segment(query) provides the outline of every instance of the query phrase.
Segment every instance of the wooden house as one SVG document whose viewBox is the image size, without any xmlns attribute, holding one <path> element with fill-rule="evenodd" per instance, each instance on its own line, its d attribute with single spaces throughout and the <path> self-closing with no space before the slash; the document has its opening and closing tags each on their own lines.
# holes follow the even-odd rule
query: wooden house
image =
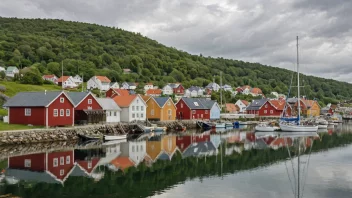
<svg viewBox="0 0 352 198">
<path fill-rule="evenodd" d="M 108 77 L 104 76 L 94 76 L 90 78 L 87 83 L 87 89 L 90 90 L 94 89 L 98 89 L 102 91 L 106 91 L 109 90 L 111 81 Z"/>
<path fill-rule="evenodd" d="M 61 76 L 57 81 L 59 86 L 63 87 L 65 89 L 69 89 L 76 88 L 78 86 L 75 82 L 72 76 Z"/>
<path fill-rule="evenodd" d="M 180 99 L 176 105 L 177 110 L 176 111 L 176 115 L 177 119 L 183 120 L 196 119 L 210 119 L 210 109 L 207 105 L 206 107 L 199 98 L 188 98 L 184 97 Z"/>
<path fill-rule="evenodd" d="M 119 96 L 115 96 L 113 99 L 121 109 L 121 121 L 125 122 L 129 122 L 137 120 L 146 120 L 146 111 L 147 105 L 141 96 L 139 94 L 137 95 Z"/>
<path fill-rule="evenodd" d="M 125 96 L 130 95 L 129 91 L 126 89 L 119 89 L 115 88 L 111 88 L 107 91 L 106 91 L 105 95 L 107 96 L 105 97 L 114 98 L 116 96 Z"/>
<path fill-rule="evenodd" d="M 146 110 L 147 115 L 147 119 L 151 120 L 166 121 L 175 120 L 176 118 L 176 107 L 174 103 L 170 97 L 148 97 L 150 98 L 146 100 L 147 108 L 147 112 Z"/>
<path fill-rule="evenodd" d="M 53 126 L 63 126 L 67 125 L 74 126 L 74 109 L 75 105 L 65 92 L 61 91 L 52 91 L 48 92 L 46 91 L 44 92 L 21 92 L 16 95 L 7 101 L 3 106 L 8 109 L 9 124 L 18 124 L 46 126 L 46 127 Z"/>
</svg>

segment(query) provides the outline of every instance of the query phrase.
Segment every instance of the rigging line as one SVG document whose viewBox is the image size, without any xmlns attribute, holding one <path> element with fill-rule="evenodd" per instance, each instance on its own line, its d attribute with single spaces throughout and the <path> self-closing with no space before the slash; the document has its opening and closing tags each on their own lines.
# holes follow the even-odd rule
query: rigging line
<svg viewBox="0 0 352 198">
<path fill-rule="evenodd" d="M 294 76 L 294 72 L 292 72 L 291 80 L 290 85 L 286 99 L 286 102 L 288 99 L 290 95 L 292 85 Z M 287 104 L 287 102 L 286 103 L 284 109 L 282 113 L 282 117 L 284 117 L 284 113 L 285 113 L 288 107 Z"/>
<path fill-rule="evenodd" d="M 294 180 L 294 197 L 296 197 L 296 188 L 297 190 L 296 185 L 296 178 L 295 173 L 294 166 L 290 151 L 289 146 L 288 146 L 286 138 L 284 138 L 285 142 L 288 152 L 291 163 Z"/>
<path fill-rule="evenodd" d="M 285 162 L 286 172 L 287 172 L 290 183 L 291 188 L 292 190 L 292 192 L 295 196 L 295 192 L 292 182 L 288 169 L 286 161 Z M 286 148 L 287 146 L 286 139 L 283 140 L 285 140 Z"/>
<path fill-rule="evenodd" d="M 311 140 L 312 141 L 312 145 L 311 145 L 308 157 L 307 166 L 307 171 L 308 169 L 309 164 L 311 153 L 311 152 L 314 142 L 315 141 Z M 303 185 L 302 189 L 302 193 L 301 198 L 303 198 L 303 193 L 305 188 L 306 178 L 307 180 L 308 170 L 305 176 Z"/>
</svg>

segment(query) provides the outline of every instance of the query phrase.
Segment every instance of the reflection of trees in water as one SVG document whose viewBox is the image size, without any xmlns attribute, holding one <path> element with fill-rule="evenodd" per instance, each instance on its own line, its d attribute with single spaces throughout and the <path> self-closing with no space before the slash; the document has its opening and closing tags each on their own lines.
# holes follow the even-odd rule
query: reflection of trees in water
<svg viewBox="0 0 352 198">
<path fill-rule="evenodd" d="M 182 183 L 189 179 L 201 179 L 214 176 L 221 176 L 221 164 L 218 156 L 211 156 L 196 158 L 194 157 L 182 158 L 182 154 L 177 151 L 170 161 L 159 160 L 149 167 L 142 163 L 137 167 L 131 167 L 124 172 L 120 171 L 116 172 L 111 171 L 104 167 L 99 167 L 96 169 L 105 170 L 105 177 L 96 183 L 93 179 L 82 177 L 69 177 L 63 186 L 54 184 L 21 182 L 15 185 L 9 185 L 5 184 L 1 189 L 1 194 L 11 193 L 23 197 L 100 197 L 105 194 L 105 197 L 146 197 L 169 188 L 179 183 Z M 278 150 L 268 149 L 243 151 L 241 155 L 234 151 L 231 155 L 225 156 L 226 145 L 222 144 L 223 160 L 222 173 L 226 175 L 239 171 L 246 170 L 269 165 L 278 161 L 287 159 L 288 153 L 286 148 L 279 148 Z M 321 134 L 320 140 L 315 140 L 312 152 L 322 151 L 329 148 L 341 146 L 352 143 L 352 134 L 342 133 L 329 135 L 327 134 Z M 296 152 L 290 152 L 293 156 Z M 309 152 L 308 148 L 305 152 Z"/>
</svg>

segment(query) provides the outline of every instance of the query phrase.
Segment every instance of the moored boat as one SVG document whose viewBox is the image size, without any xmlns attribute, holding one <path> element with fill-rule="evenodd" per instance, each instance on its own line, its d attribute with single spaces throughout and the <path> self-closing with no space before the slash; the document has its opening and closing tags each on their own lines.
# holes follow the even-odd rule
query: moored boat
<svg viewBox="0 0 352 198">
<path fill-rule="evenodd" d="M 327 129 L 328 127 L 328 125 L 324 125 L 320 124 L 318 125 L 318 129 Z"/>
<path fill-rule="evenodd" d="M 233 123 L 229 122 L 227 122 L 226 124 L 225 122 L 225 127 L 228 128 L 230 128 L 234 126 Z"/>
<path fill-rule="evenodd" d="M 226 127 L 225 123 L 215 123 L 215 128 L 226 128 Z"/>
<path fill-rule="evenodd" d="M 118 140 L 122 140 L 127 139 L 127 134 L 120 134 L 116 135 L 104 135 L 104 139 L 105 141 Z"/>
<path fill-rule="evenodd" d="M 318 128 L 318 126 L 310 125 L 298 125 L 290 123 L 282 123 L 281 121 L 280 125 L 279 123 L 281 131 L 288 132 L 317 132 Z"/>
<path fill-rule="evenodd" d="M 272 126 L 268 124 L 264 123 L 261 123 L 255 126 L 255 131 L 266 132 L 271 132 L 281 129 L 278 127 Z"/>
<path fill-rule="evenodd" d="M 88 140 L 98 140 L 103 138 L 102 136 L 97 134 L 98 135 L 90 135 L 78 133 L 79 134 L 77 134 L 79 138 L 85 141 Z"/>
</svg>

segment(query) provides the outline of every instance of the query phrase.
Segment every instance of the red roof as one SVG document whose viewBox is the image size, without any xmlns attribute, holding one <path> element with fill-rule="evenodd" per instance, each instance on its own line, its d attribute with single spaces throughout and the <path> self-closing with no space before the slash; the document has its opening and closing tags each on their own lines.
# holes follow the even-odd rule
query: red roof
<svg viewBox="0 0 352 198">
<path fill-rule="evenodd" d="M 138 96 L 136 95 L 129 95 L 125 96 L 116 96 L 112 99 L 120 106 L 118 107 L 129 107 L 129 106 L 133 100 Z"/>
<path fill-rule="evenodd" d="M 125 89 L 119 89 L 117 88 L 112 90 L 114 91 L 120 96 L 126 96 L 130 95 L 129 91 Z"/>
<path fill-rule="evenodd" d="M 245 104 L 247 107 L 249 104 L 249 102 L 245 100 L 241 100 L 243 104 Z"/>
<path fill-rule="evenodd" d="M 56 81 L 60 82 L 64 82 L 68 80 L 71 76 L 62 76 Z"/>
<path fill-rule="evenodd" d="M 262 94 L 262 90 L 259 88 L 252 88 L 251 91 L 251 93 L 256 94 Z"/>
<path fill-rule="evenodd" d="M 242 90 L 245 90 L 246 88 L 250 89 L 252 88 L 248 85 L 246 85 L 242 87 Z"/>
<path fill-rule="evenodd" d="M 105 76 L 96 76 L 96 78 L 102 82 L 106 82 L 110 83 L 111 82 L 110 79 Z"/>
<path fill-rule="evenodd" d="M 134 163 L 128 158 L 130 157 L 119 157 L 117 158 L 116 158 L 110 162 L 113 165 L 117 168 L 122 169 L 120 170 L 124 170 L 132 166 L 134 166 Z"/>
<path fill-rule="evenodd" d="M 161 95 L 162 94 L 162 90 L 160 89 L 148 89 L 146 93 L 146 95 Z"/>
<path fill-rule="evenodd" d="M 286 102 L 285 100 L 271 100 L 270 103 L 278 110 L 284 110 L 284 109 Z"/>
<path fill-rule="evenodd" d="M 56 77 L 53 73 L 52 75 L 43 75 L 44 80 L 45 79 L 48 79 Z"/>
<path fill-rule="evenodd" d="M 227 103 L 225 104 L 226 110 L 226 111 L 231 112 L 236 112 L 237 110 L 236 105 L 232 103 Z"/>
<path fill-rule="evenodd" d="M 146 85 L 153 85 L 153 83 L 149 82 L 150 83 L 146 83 Z"/>
</svg>

